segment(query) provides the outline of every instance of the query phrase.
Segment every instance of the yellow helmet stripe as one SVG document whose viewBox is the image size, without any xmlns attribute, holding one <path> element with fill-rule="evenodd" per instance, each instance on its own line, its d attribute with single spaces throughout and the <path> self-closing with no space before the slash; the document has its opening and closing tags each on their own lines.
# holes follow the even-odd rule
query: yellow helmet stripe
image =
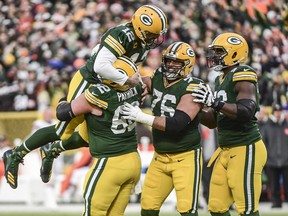
<svg viewBox="0 0 288 216">
<path fill-rule="evenodd" d="M 87 88 L 85 91 L 85 97 L 88 102 L 99 107 L 100 108 L 107 109 L 108 107 L 108 103 L 95 97 Z"/>
<path fill-rule="evenodd" d="M 106 43 L 117 52 L 120 56 L 124 54 L 126 51 L 122 45 L 115 39 L 110 35 L 103 41 Z"/>
<path fill-rule="evenodd" d="M 174 43 L 170 50 L 170 54 L 172 52 L 174 55 L 176 53 L 178 48 L 184 43 L 182 42 L 178 42 Z"/>
<path fill-rule="evenodd" d="M 159 15 L 162 25 L 161 32 L 164 33 L 165 33 L 166 29 L 167 29 L 166 24 L 167 20 L 166 22 L 167 19 L 166 16 L 162 10 L 151 5 L 145 5 L 145 7 L 147 7 L 153 10 Z"/>
</svg>

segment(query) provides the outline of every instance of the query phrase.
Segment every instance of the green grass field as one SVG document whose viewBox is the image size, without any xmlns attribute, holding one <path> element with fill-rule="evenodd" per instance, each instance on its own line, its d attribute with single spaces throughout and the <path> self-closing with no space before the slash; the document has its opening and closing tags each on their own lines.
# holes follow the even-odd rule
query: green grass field
<svg viewBox="0 0 288 216">
<path fill-rule="evenodd" d="M 36 212 L 31 213 L 25 212 L 27 213 L 14 213 L 11 212 L 7 213 L 0 213 L 1 216 L 81 216 L 81 214 L 77 213 L 78 214 L 72 213 L 56 213 L 58 212 L 44 213 L 43 212 L 35 213 Z M 287 216 L 288 214 L 288 213 L 261 213 L 261 216 Z M 160 213 L 160 216 L 179 216 L 179 214 L 175 213 Z M 124 215 L 127 216 L 138 216 L 141 214 L 137 213 L 128 213 Z M 199 215 L 200 216 L 210 216 L 210 214 L 205 212 L 205 213 L 200 212 Z M 237 214 L 233 212 L 232 212 L 231 216 L 237 216 Z"/>
</svg>

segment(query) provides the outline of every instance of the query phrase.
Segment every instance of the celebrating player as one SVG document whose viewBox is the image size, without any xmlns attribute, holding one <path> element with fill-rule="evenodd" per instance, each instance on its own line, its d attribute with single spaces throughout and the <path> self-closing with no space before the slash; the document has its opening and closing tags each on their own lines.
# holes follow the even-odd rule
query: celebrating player
<svg viewBox="0 0 288 216">
<path fill-rule="evenodd" d="M 131 58 L 137 65 L 144 61 L 150 49 L 157 47 L 163 42 L 164 36 L 167 30 L 167 19 L 162 10 L 155 6 L 149 5 L 143 5 L 133 15 L 131 22 L 117 26 L 108 30 L 103 36 L 100 44 L 94 48 L 91 56 L 87 61 L 85 65 L 78 70 L 71 80 L 67 97 L 67 101 L 70 102 L 76 98 L 93 83 L 98 83 L 103 79 L 110 80 L 119 85 L 128 85 L 132 87 L 139 84 L 139 74 L 137 73 L 130 77 L 117 71 L 113 65 L 117 58 L 124 55 Z M 18 169 L 19 163 L 23 163 L 23 157 L 29 152 L 50 142 L 58 140 L 67 140 L 73 133 L 76 127 L 84 121 L 84 115 L 80 115 L 75 118 L 71 115 L 71 120 L 67 121 L 62 121 L 55 125 L 39 129 L 17 148 L 8 151 L 4 153 L 5 172 L 5 176 L 9 185 L 13 188 L 17 188 Z M 42 148 L 41 156 L 49 162 L 46 166 L 42 166 L 40 171 L 41 177 L 43 182 L 49 182 L 53 160 L 61 151 L 65 150 L 61 143 L 51 148 L 52 154 L 46 152 L 47 148 Z M 89 146 L 86 142 L 81 142 L 78 147 Z M 79 127 L 86 127 L 84 124 Z M 82 139 L 78 137 L 74 139 Z"/>
<path fill-rule="evenodd" d="M 122 118 L 120 114 L 121 107 L 126 102 L 138 105 L 141 98 L 142 88 L 140 84 L 131 88 L 127 85 L 122 86 L 111 81 L 107 80 L 103 80 L 103 84 L 94 84 L 78 97 L 70 103 L 66 102 L 62 102 L 64 107 L 76 116 L 86 113 L 85 118 L 87 125 L 88 134 L 90 153 L 94 159 L 94 163 L 86 175 L 83 194 L 85 207 L 83 215 L 99 216 L 102 215 L 124 215 L 124 211 L 129 201 L 131 189 L 135 186 L 140 177 L 141 169 L 141 161 L 137 149 L 137 142 L 135 130 L 135 122 L 129 121 Z M 114 66 L 120 72 L 126 73 L 129 77 L 137 72 L 136 66 L 127 58 L 119 57 Z M 69 120 L 70 118 L 62 109 L 58 109 L 56 114 L 60 119 Z M 87 131 L 78 131 L 82 137 L 86 137 Z"/>
<path fill-rule="evenodd" d="M 195 58 L 195 54 L 192 48 L 189 44 L 182 42 L 175 42 L 168 47 L 164 53 L 161 67 L 156 70 L 152 78 L 148 77 L 143 78 L 143 82 L 148 86 L 148 90 L 152 95 L 152 109 L 154 116 L 143 113 L 139 107 L 128 104 L 124 104 L 122 112 L 125 116 L 124 118 L 147 124 L 153 127 L 153 141 L 155 152 L 152 160 L 145 177 L 141 199 L 141 216 L 158 216 L 162 204 L 173 189 L 175 189 L 177 198 L 177 210 L 183 215 L 188 216 L 196 216 L 198 208 L 198 200 L 202 169 L 202 153 L 200 145 L 200 134 L 198 129 L 199 121 L 199 113 L 202 108 L 201 104 L 193 102 L 194 97 L 191 94 L 192 90 L 204 81 L 188 76 L 193 69 Z"/>
<path fill-rule="evenodd" d="M 261 138 L 255 114 L 259 109 L 259 95 L 256 71 L 248 65 L 240 65 L 245 62 L 248 56 L 248 45 L 245 39 L 237 33 L 223 33 L 216 37 L 212 43 L 208 48 L 207 57 L 208 68 L 213 67 L 215 71 L 223 72 L 215 79 L 215 92 L 213 93 L 208 85 L 201 85 L 191 94 L 197 98 L 193 100 L 210 108 L 201 115 L 201 123 L 211 128 L 217 126 L 219 147 L 212 156 L 208 165 L 215 161 L 210 183 L 210 193 L 209 197 L 208 208 L 212 216 L 230 216 L 229 209 L 233 202 L 239 215 L 259 216 L 258 207 L 261 191 L 261 173 L 267 158 L 267 154 L 265 146 Z"/>
</svg>

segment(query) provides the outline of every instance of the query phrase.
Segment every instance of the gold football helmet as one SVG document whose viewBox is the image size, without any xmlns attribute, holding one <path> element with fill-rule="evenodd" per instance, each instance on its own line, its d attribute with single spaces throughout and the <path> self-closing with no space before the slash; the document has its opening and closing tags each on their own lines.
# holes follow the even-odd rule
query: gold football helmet
<svg viewBox="0 0 288 216">
<path fill-rule="evenodd" d="M 144 5 L 139 8 L 134 14 L 132 18 L 132 24 L 137 37 L 146 45 L 152 47 L 150 48 L 154 48 L 160 45 L 164 40 L 164 36 L 167 31 L 167 18 L 163 11 L 159 8 L 155 6 L 149 5 Z"/>
<path fill-rule="evenodd" d="M 193 68 L 195 61 L 195 53 L 193 49 L 189 44 L 182 42 L 175 42 L 169 46 L 165 51 L 162 58 L 162 62 L 163 74 L 164 76 L 167 80 L 172 81 L 178 79 L 187 77 L 189 73 L 193 70 Z"/>
<path fill-rule="evenodd" d="M 244 63 L 247 59 L 249 50 L 248 45 L 246 41 L 241 35 L 234 33 L 222 33 L 215 38 L 211 45 L 208 46 L 208 50 L 206 55 L 207 59 L 207 63 L 209 68 L 214 67 L 214 70 L 219 71 L 220 71 L 224 68 L 235 65 L 240 63 Z"/>
<path fill-rule="evenodd" d="M 113 67 L 114 67 L 121 73 L 125 74 L 129 77 L 133 76 L 133 75 L 138 72 L 137 67 L 133 61 L 129 58 L 125 56 L 120 56 L 122 57 L 118 57 L 116 61 L 113 63 Z M 130 88 L 128 85 L 124 85 L 122 86 L 110 80 L 103 79 L 102 82 L 107 85 L 111 86 L 111 87 L 116 89 L 119 91 L 126 91 Z"/>
</svg>

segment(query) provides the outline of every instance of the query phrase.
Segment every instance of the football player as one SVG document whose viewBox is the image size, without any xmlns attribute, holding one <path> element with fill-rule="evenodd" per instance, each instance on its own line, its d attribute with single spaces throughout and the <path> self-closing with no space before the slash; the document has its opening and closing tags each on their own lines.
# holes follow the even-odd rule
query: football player
<svg viewBox="0 0 288 216">
<path fill-rule="evenodd" d="M 175 42 L 168 47 L 163 55 L 162 66 L 155 71 L 152 77 L 144 77 L 143 81 L 147 86 L 149 91 L 152 95 L 152 109 L 154 116 L 143 113 L 140 108 L 131 104 L 125 104 L 121 112 L 125 115 L 123 118 L 128 119 L 147 124 L 152 127 L 153 137 L 153 143 L 155 151 L 144 180 L 141 198 L 141 216 L 158 216 L 162 204 L 174 188 L 176 192 L 177 200 L 177 209 L 181 215 L 190 216 L 194 216 L 198 215 L 198 201 L 202 170 L 202 151 L 200 145 L 200 133 L 198 129 L 199 121 L 199 114 L 202 109 L 202 104 L 193 102 L 194 97 L 191 94 L 193 89 L 199 86 L 203 81 L 199 79 L 189 76 L 193 68 L 195 60 L 195 54 L 192 48 L 189 44 L 182 42 Z"/>
<path fill-rule="evenodd" d="M 248 45 L 245 39 L 241 35 L 234 33 L 223 33 L 216 37 L 212 43 L 208 48 L 207 55 L 207 61 L 208 67 L 221 72 L 215 81 L 215 92 L 213 93 L 208 85 L 201 85 L 195 89 L 192 95 L 197 98 L 193 100 L 210 108 L 201 115 L 201 123 L 211 128 L 217 127 L 219 148 L 215 152 L 211 158 L 208 166 L 215 161 L 210 183 L 210 192 L 208 206 L 211 216 L 230 216 L 229 209 L 233 202 L 239 215 L 259 216 L 258 206 L 261 190 L 261 174 L 267 158 L 267 154 L 266 149 L 260 134 L 255 115 L 259 108 L 259 95 L 256 71 L 251 67 L 244 64 L 248 57 Z"/>
<path fill-rule="evenodd" d="M 103 36 L 100 44 L 94 48 L 91 56 L 87 61 L 85 65 L 79 69 L 73 77 L 69 85 L 69 89 L 66 101 L 70 102 L 76 98 L 93 83 L 98 83 L 103 79 L 110 80 L 117 84 L 121 85 L 136 86 L 139 82 L 139 74 L 137 73 L 130 77 L 117 71 L 112 65 L 118 57 L 124 55 L 131 58 L 137 65 L 144 61 L 150 49 L 157 47 L 163 42 L 165 34 L 167 30 L 167 17 L 161 9 L 155 6 L 149 5 L 143 5 L 134 14 L 131 21 L 125 24 L 122 24 L 108 30 Z M 13 189 L 17 188 L 18 169 L 19 163 L 23 163 L 23 157 L 31 151 L 48 143 L 58 140 L 67 140 L 73 133 L 76 127 L 84 121 L 84 114 L 73 118 L 72 113 L 66 113 L 71 115 L 71 120 L 67 121 L 61 121 L 55 125 L 39 129 L 18 147 L 11 151 L 7 151 L 4 155 L 5 171 L 5 175 L 8 183 Z M 41 167 L 40 172 L 41 178 L 43 182 L 48 182 L 50 179 L 53 160 L 61 151 L 65 150 L 60 144 L 52 150 L 52 154 L 44 152 L 50 148 L 41 148 L 41 156 L 49 162 L 44 166 Z M 78 147 L 89 146 L 80 136 L 74 137 L 82 142 L 74 142 Z M 85 127 L 84 123 L 79 127 Z"/>
<path fill-rule="evenodd" d="M 123 215 L 130 198 L 130 192 L 139 180 L 141 171 L 141 161 L 137 149 L 137 142 L 135 128 L 135 122 L 123 119 L 120 114 L 121 107 L 126 102 L 138 105 L 141 98 L 142 88 L 140 84 L 131 88 L 127 85 L 122 86 L 106 79 L 100 84 L 94 84 L 87 89 L 81 95 L 71 102 L 62 102 L 62 106 L 67 108 L 73 115 L 77 116 L 86 113 L 85 117 L 87 125 L 90 153 L 94 159 L 94 163 L 88 172 L 85 179 L 83 195 L 84 201 L 84 210 L 83 215 L 98 216 L 115 215 L 119 216 Z M 122 72 L 130 76 L 137 73 L 137 67 L 127 58 L 119 57 L 114 66 L 120 72 Z M 58 118 L 67 121 L 71 119 L 62 109 L 58 109 L 57 114 Z"/>
</svg>

